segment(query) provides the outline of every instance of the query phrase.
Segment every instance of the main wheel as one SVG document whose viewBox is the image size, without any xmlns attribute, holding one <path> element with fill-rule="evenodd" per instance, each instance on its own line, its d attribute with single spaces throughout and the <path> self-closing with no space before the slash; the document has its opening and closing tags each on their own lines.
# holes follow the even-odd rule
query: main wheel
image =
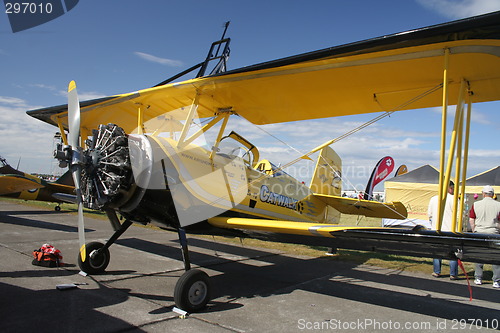
<svg viewBox="0 0 500 333">
<path fill-rule="evenodd" d="M 110 254 L 109 249 L 98 251 L 97 250 L 101 249 L 104 245 L 99 242 L 91 242 L 86 245 L 86 259 L 82 262 L 80 254 L 78 257 L 78 264 L 81 270 L 89 274 L 96 274 L 103 273 L 107 267 L 109 263 L 110 259 Z"/>
<path fill-rule="evenodd" d="M 177 307 L 188 312 L 195 312 L 204 308 L 210 299 L 210 285 L 209 276 L 203 271 L 196 269 L 192 269 L 185 272 L 179 279 L 176 284 L 174 292 L 174 300 Z"/>
</svg>

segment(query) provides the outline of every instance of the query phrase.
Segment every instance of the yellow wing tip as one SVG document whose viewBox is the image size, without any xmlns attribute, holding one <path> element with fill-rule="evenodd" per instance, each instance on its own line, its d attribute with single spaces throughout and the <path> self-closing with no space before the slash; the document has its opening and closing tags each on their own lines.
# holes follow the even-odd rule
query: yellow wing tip
<svg viewBox="0 0 500 333">
<path fill-rule="evenodd" d="M 72 91 L 72 90 L 76 89 L 76 82 L 73 80 L 69 83 L 68 88 L 68 92 Z"/>
</svg>

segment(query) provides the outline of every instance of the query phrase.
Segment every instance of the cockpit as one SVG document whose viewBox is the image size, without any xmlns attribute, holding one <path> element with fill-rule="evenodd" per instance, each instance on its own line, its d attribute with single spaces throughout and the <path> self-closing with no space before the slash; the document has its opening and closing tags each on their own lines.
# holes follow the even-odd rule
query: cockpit
<svg viewBox="0 0 500 333">
<path fill-rule="evenodd" d="M 281 166 L 277 166 L 271 162 L 265 159 L 264 159 L 260 161 L 259 161 L 256 166 L 255 168 L 256 170 L 271 176 L 275 177 L 283 175 L 287 175 L 288 174 L 279 167 Z"/>
<path fill-rule="evenodd" d="M 219 143 L 217 149 L 217 154 L 222 155 L 226 155 L 232 157 L 236 156 L 241 158 L 247 166 L 254 168 L 255 167 L 260 155 L 258 149 L 254 145 L 244 138 L 235 132 L 233 130 L 230 134 L 222 138 Z"/>
<path fill-rule="evenodd" d="M 221 155 L 225 155 L 228 157 L 240 157 L 246 165 L 258 171 L 274 177 L 284 175 L 288 175 L 280 167 L 265 159 L 258 161 L 260 155 L 258 150 L 254 145 L 235 132 L 233 130 L 229 135 L 222 138 L 219 144 L 217 154 Z"/>
</svg>

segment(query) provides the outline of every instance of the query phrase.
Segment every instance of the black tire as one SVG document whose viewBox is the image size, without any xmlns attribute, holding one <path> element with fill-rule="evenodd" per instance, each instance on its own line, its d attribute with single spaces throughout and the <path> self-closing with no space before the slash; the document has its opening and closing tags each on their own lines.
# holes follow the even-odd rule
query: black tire
<svg viewBox="0 0 500 333">
<path fill-rule="evenodd" d="M 60 212 L 61 211 L 61 207 L 58 205 L 57 206 L 56 205 L 54 209 L 56 210 L 54 211 Z"/>
<path fill-rule="evenodd" d="M 78 256 L 78 264 L 81 270 L 89 274 L 99 274 L 104 272 L 108 265 L 110 260 L 110 254 L 109 249 L 106 249 L 93 254 L 94 251 L 96 251 L 104 246 L 101 242 L 91 242 L 86 245 L 86 260 L 82 262 L 80 254 Z"/>
<path fill-rule="evenodd" d="M 200 311 L 204 308 L 210 299 L 210 293 L 211 289 L 209 276 L 203 271 L 196 269 L 192 269 L 185 272 L 179 279 L 176 284 L 174 292 L 174 300 L 177 307 L 189 313 Z"/>
</svg>

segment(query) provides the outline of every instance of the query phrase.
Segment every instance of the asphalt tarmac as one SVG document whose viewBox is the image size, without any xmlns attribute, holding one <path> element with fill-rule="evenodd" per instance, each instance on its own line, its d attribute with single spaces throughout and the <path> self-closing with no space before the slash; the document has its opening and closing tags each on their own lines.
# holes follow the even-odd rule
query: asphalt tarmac
<svg viewBox="0 0 500 333">
<path fill-rule="evenodd" d="M 176 233 L 155 230 L 132 226 L 111 248 L 111 261 L 104 275 L 80 276 L 77 263 L 78 243 L 76 215 L 52 210 L 26 206 L 10 201 L 0 200 L 0 332 L 311 332 L 402 332 L 492 331 L 500 329 L 500 290 L 493 289 L 491 285 L 472 286 L 474 300 L 470 301 L 466 280 L 451 281 L 446 278 L 436 279 L 428 276 L 339 261 L 330 257 L 318 258 L 291 255 L 268 249 L 247 247 L 243 244 L 221 244 L 209 238 L 188 237 L 192 266 L 200 267 L 210 275 L 213 288 L 213 299 L 205 311 L 182 318 L 174 310 L 173 293 L 175 283 L 184 271 Z M 61 250 L 66 266 L 62 268 L 46 268 L 32 265 L 32 250 L 47 242 Z M 87 241 L 105 241 L 113 232 L 108 221 L 86 218 Z M 56 289 L 57 284 L 77 284 L 77 288 L 61 291 Z"/>
</svg>

